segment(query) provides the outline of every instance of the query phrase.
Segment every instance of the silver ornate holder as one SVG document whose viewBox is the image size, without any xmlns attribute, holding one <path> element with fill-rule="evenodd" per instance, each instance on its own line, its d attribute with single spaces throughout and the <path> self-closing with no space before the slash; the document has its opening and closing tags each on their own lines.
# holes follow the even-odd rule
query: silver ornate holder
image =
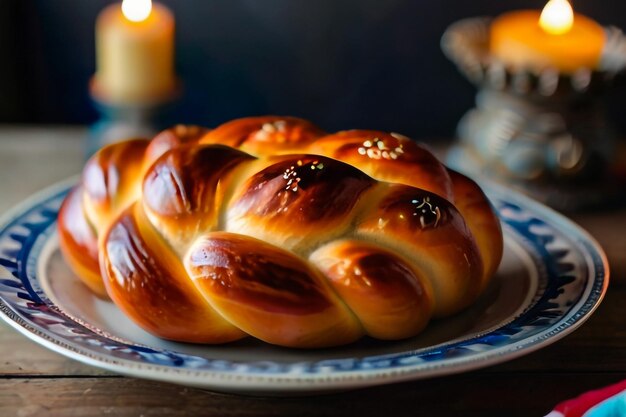
<svg viewBox="0 0 626 417">
<path fill-rule="evenodd" d="M 608 122 L 603 103 L 604 93 L 616 75 L 626 68 L 626 39 L 619 29 L 607 28 L 607 41 L 598 70 L 581 69 L 573 74 L 564 74 L 550 68 L 540 72 L 510 68 L 491 56 L 489 50 L 489 38 L 490 18 L 471 18 L 454 23 L 445 32 L 442 39 L 442 48 L 447 57 L 456 64 L 462 73 L 479 88 L 475 107 L 465 114 L 458 125 L 458 141 L 448 154 L 448 165 L 473 176 L 484 176 L 520 190 L 555 208 L 562 210 L 574 210 L 590 208 L 623 198 L 624 178 L 620 178 L 618 163 L 623 146 Z"/>
</svg>

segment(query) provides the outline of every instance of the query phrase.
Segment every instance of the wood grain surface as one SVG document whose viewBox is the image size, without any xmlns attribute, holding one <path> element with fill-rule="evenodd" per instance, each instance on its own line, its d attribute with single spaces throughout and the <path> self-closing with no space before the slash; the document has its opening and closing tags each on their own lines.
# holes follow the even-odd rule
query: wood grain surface
<svg viewBox="0 0 626 417">
<path fill-rule="evenodd" d="M 559 401 L 626 378 L 626 208 L 607 212 L 579 214 L 571 217 L 588 230 L 605 247 L 611 266 L 612 279 L 606 299 L 589 321 L 572 334 L 544 349 L 507 363 L 464 374 L 313 397 L 270 398 L 227 395 L 173 385 L 124 377 L 84 365 L 47 350 L 24 337 L 4 323 L 0 324 L 0 416 L 194 416 L 207 415 L 230 416 L 336 415 L 377 416 L 381 415 L 440 416 L 543 416 Z M 38 189 L 80 172 L 82 164 L 82 144 L 87 130 L 80 128 L 24 128 L 0 128 L 0 214 Z"/>
</svg>

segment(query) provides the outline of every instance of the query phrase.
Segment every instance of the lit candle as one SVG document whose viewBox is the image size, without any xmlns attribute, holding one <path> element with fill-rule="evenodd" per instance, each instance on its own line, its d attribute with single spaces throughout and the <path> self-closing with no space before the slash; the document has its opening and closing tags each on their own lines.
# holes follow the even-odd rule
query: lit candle
<svg viewBox="0 0 626 417">
<path fill-rule="evenodd" d="M 540 71 L 546 68 L 553 68 L 565 73 L 572 73 L 581 68 L 596 69 L 599 64 L 606 37 L 604 29 L 596 22 L 582 15 L 575 13 L 567 0 L 550 0 L 541 12 L 533 10 L 525 10 L 506 13 L 494 20 L 491 26 L 490 47 L 492 54 L 508 66 Z"/>
<path fill-rule="evenodd" d="M 147 103 L 158 102 L 169 97 L 175 88 L 174 61 L 174 19 L 172 13 L 164 6 L 156 3 L 152 4 L 151 0 L 124 0 L 122 4 L 113 4 L 104 9 L 98 17 L 96 25 L 96 41 L 97 69 L 93 82 L 93 94 L 102 101 L 112 103 Z"/>
</svg>

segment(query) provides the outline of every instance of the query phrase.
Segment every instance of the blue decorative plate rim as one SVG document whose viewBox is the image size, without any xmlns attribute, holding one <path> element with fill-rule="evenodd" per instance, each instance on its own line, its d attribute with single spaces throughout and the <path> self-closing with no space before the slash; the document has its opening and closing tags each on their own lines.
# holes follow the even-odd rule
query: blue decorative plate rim
<svg viewBox="0 0 626 417">
<path fill-rule="evenodd" d="M 0 317 L 27 337 L 61 354 L 88 364 L 129 375 L 190 385 L 235 390 L 264 391 L 278 390 L 289 391 L 349 388 L 462 372 L 499 363 L 532 352 L 565 336 L 581 325 L 599 305 L 607 289 L 609 276 L 608 262 L 600 246 L 588 233 L 558 213 L 524 196 L 492 183 L 481 184 L 499 213 L 505 230 L 522 238 L 541 256 L 548 282 L 535 301 L 522 313 L 505 324 L 479 335 L 422 349 L 367 357 L 345 357 L 329 360 L 290 363 L 218 360 L 121 341 L 82 324 L 68 316 L 50 301 L 37 283 L 35 263 L 44 241 L 54 232 L 58 208 L 63 198 L 77 179 L 73 178 L 35 194 L 0 220 Z M 587 276 L 577 276 L 565 259 L 570 251 L 550 246 L 560 238 L 585 258 Z M 563 288 L 575 282 L 585 284 L 580 297 L 575 300 L 563 299 Z"/>
</svg>

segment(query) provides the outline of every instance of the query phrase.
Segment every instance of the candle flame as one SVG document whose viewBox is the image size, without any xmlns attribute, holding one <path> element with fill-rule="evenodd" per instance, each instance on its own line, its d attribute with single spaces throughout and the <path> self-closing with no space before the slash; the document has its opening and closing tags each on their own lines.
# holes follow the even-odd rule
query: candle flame
<svg viewBox="0 0 626 417">
<path fill-rule="evenodd" d="M 573 25 L 574 19 L 574 15 L 572 7 L 567 0 L 549 0 L 543 10 L 540 17 L 539 24 L 544 31 L 553 35 L 561 35 L 570 31 Z"/>
<path fill-rule="evenodd" d="M 135 22 L 140 22 L 148 18 L 151 12 L 152 8 L 152 0 L 123 0 L 121 8 L 124 15 L 128 20 Z"/>
</svg>

